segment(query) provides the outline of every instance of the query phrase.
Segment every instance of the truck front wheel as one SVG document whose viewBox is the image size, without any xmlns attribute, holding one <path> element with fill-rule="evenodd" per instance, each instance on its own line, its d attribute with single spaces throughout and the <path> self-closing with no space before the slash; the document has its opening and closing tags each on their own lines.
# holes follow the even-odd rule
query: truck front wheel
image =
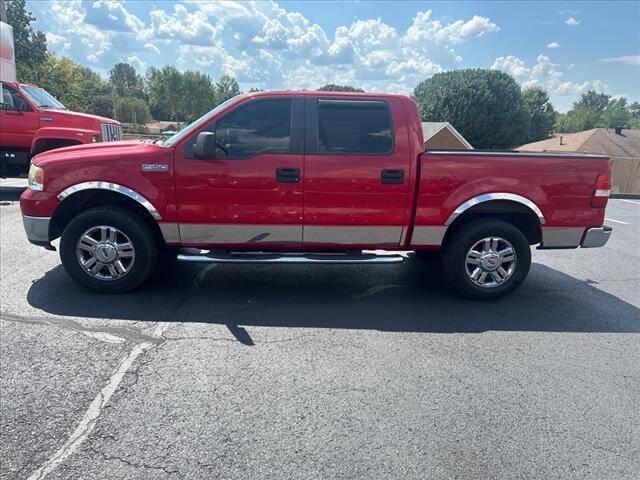
<svg viewBox="0 0 640 480">
<path fill-rule="evenodd" d="M 146 280 L 152 273 L 157 262 L 158 248 L 154 236 L 145 219 L 135 213 L 122 208 L 112 207 L 98 207 L 86 211 L 71 220 L 64 230 L 60 241 L 60 255 L 63 266 L 70 277 L 80 284 L 94 291 L 108 293 L 118 293 L 132 290 Z"/>
<path fill-rule="evenodd" d="M 498 298 L 513 292 L 524 280 L 529 272 L 531 261 L 531 250 L 526 237 L 517 227 L 504 221 L 496 220 L 479 219 L 460 226 L 445 248 L 443 259 L 445 273 L 452 284 L 466 297 L 478 300 L 489 300 Z"/>
</svg>

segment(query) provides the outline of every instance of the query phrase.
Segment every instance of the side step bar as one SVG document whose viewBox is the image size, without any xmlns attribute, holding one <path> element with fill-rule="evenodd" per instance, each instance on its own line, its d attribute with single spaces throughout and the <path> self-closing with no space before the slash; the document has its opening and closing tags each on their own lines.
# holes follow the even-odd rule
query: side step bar
<svg viewBox="0 0 640 480">
<path fill-rule="evenodd" d="M 399 254 L 388 253 L 383 255 L 374 253 L 341 254 L 329 253 L 277 253 L 261 252 L 257 253 L 235 252 L 221 253 L 202 250 L 197 253 L 180 253 L 177 257 L 178 261 L 204 263 L 268 263 L 307 264 L 311 263 L 320 264 L 380 264 L 399 263 L 403 262 L 405 257 Z"/>
</svg>

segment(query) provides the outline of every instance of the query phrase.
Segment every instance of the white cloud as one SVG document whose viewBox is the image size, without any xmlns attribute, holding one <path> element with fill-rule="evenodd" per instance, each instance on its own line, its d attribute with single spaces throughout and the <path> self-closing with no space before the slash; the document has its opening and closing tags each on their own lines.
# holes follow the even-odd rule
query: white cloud
<svg viewBox="0 0 640 480">
<path fill-rule="evenodd" d="M 152 43 L 146 43 L 144 46 L 144 48 L 149 50 L 153 52 L 158 55 L 161 53 L 157 46 Z"/>
<path fill-rule="evenodd" d="M 543 86 L 552 96 L 575 96 L 588 90 L 593 89 L 600 91 L 607 89 L 607 86 L 599 80 L 595 80 L 580 82 L 569 81 L 564 78 L 564 73 L 561 65 L 552 63 L 548 56 L 540 54 L 537 58 L 535 64 L 529 67 L 520 59 L 512 55 L 497 58 L 491 68 L 501 70 L 511 75 L 525 88 L 536 85 Z"/>
<path fill-rule="evenodd" d="M 626 56 L 623 56 L 604 58 L 600 60 L 601 62 L 614 63 L 620 63 L 628 65 L 633 65 L 635 66 L 640 65 L 640 55 L 630 55 Z"/>
<path fill-rule="evenodd" d="M 566 24 L 573 27 L 574 26 L 576 26 L 580 24 L 580 20 L 575 19 L 573 16 L 572 16 L 563 22 Z"/>
<path fill-rule="evenodd" d="M 560 46 L 561 45 L 557 42 L 549 42 L 551 43 L 547 44 L 547 48 L 552 49 L 559 48 Z"/>
<path fill-rule="evenodd" d="M 175 4 L 172 14 L 160 9 L 154 9 L 149 12 L 150 20 L 150 26 L 146 33 L 146 37 L 153 37 L 165 40 L 177 40 L 184 44 L 208 46 L 214 43 L 220 28 L 210 23 L 205 13 L 201 11 L 189 12 L 185 6 L 180 4 Z"/>
</svg>

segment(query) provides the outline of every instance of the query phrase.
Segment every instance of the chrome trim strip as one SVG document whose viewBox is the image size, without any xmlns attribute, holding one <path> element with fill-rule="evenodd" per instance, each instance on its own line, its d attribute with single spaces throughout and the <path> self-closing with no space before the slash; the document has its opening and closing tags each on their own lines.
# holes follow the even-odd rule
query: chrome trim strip
<svg viewBox="0 0 640 480">
<path fill-rule="evenodd" d="M 588 228 L 581 243 L 582 248 L 596 248 L 604 246 L 608 241 L 612 233 L 612 228 L 607 226 L 600 227 L 592 228 Z"/>
<path fill-rule="evenodd" d="M 346 245 L 350 244 L 357 245 L 399 245 L 402 237 L 402 226 L 304 226 L 303 231 L 303 239 L 304 243 L 336 244 Z"/>
<path fill-rule="evenodd" d="M 37 242 L 41 243 L 45 242 L 49 242 L 49 226 L 51 217 L 37 217 L 22 215 L 23 224 L 26 235 L 30 242 Z"/>
<path fill-rule="evenodd" d="M 166 243 L 175 244 L 179 244 L 181 241 L 179 226 L 177 223 L 157 223 L 160 229 L 163 237 Z"/>
<path fill-rule="evenodd" d="M 585 229 L 584 227 L 542 227 L 542 242 L 540 246 L 541 249 L 548 248 L 574 248 L 580 245 Z"/>
<path fill-rule="evenodd" d="M 224 224 L 180 224 L 179 229 L 180 238 L 183 243 L 200 244 L 235 244 L 258 243 L 302 243 L 302 225 L 246 225 Z"/>
<path fill-rule="evenodd" d="M 531 209 L 537 216 L 541 224 L 545 224 L 544 216 L 538 206 L 530 200 L 526 198 L 516 194 L 500 192 L 494 192 L 480 195 L 468 200 L 458 207 L 456 209 L 449 217 L 445 223 L 445 225 L 449 225 L 461 214 L 468 209 L 478 204 L 489 201 L 500 200 L 507 200 L 516 202 L 524 205 Z"/>
<path fill-rule="evenodd" d="M 243 254 L 216 255 L 211 253 L 202 252 L 199 254 L 178 254 L 177 259 L 180 261 L 200 263 L 267 263 L 290 264 L 307 264 L 311 263 L 320 264 L 379 264 L 400 263 L 404 261 L 404 257 L 400 255 L 378 255 L 374 254 L 357 256 L 341 255 L 304 253 L 294 254 L 266 254 L 262 253 L 250 254 Z"/>
<path fill-rule="evenodd" d="M 447 226 L 415 226 L 410 241 L 410 245 L 441 245 L 448 228 Z"/>
<path fill-rule="evenodd" d="M 134 191 L 126 187 L 114 183 L 98 181 L 90 181 L 77 184 L 67 188 L 56 197 L 61 201 L 62 201 L 69 196 L 80 191 L 92 189 L 107 190 L 123 194 L 134 200 L 143 206 L 156 220 L 160 220 L 161 216 L 152 204 L 146 198 Z"/>
<path fill-rule="evenodd" d="M 540 152 L 518 151 L 510 151 L 506 152 L 502 151 L 461 150 L 430 150 L 428 149 L 423 153 L 437 155 L 463 155 L 486 156 L 500 156 L 533 157 L 564 157 L 585 158 L 583 157 L 602 159 L 609 159 L 610 157 L 605 155 L 601 155 L 575 152 Z"/>
</svg>

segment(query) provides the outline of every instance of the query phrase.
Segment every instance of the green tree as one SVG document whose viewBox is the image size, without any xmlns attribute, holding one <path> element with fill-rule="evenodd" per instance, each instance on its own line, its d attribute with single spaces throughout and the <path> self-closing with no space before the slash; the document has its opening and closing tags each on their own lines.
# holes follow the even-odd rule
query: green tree
<svg viewBox="0 0 640 480">
<path fill-rule="evenodd" d="M 181 83 L 182 98 L 180 108 L 180 115 L 184 121 L 191 122 L 200 117 L 210 110 L 215 106 L 215 90 L 211 79 L 208 75 L 193 71 L 187 71 L 182 74 Z"/>
<path fill-rule="evenodd" d="M 119 97 L 116 102 L 116 120 L 126 123 L 145 124 L 151 121 L 151 115 L 148 106 L 144 100 L 136 97 Z"/>
<path fill-rule="evenodd" d="M 317 89 L 320 91 L 327 91 L 348 92 L 364 92 L 364 90 L 362 89 L 347 85 L 327 84 Z"/>
<path fill-rule="evenodd" d="M 219 104 L 241 93 L 240 92 L 239 86 L 235 78 L 225 74 L 220 79 L 216 84 L 215 89 L 215 94 L 216 104 Z"/>
<path fill-rule="evenodd" d="M 548 93 L 541 86 L 536 86 L 525 89 L 522 93 L 523 102 L 529 118 L 529 134 L 526 141 L 527 143 L 545 139 L 549 137 L 553 131 L 556 113 L 550 101 Z"/>
<path fill-rule="evenodd" d="M 112 86 L 115 90 L 116 95 L 120 97 L 132 96 L 140 98 L 145 98 L 144 89 L 144 85 L 142 77 L 138 75 L 134 67 L 128 63 L 120 62 L 113 66 L 109 74 L 109 79 Z"/>
<path fill-rule="evenodd" d="M 630 114 L 631 118 L 636 119 L 640 119 L 640 102 L 636 101 L 629 105 L 628 109 Z"/>
<path fill-rule="evenodd" d="M 26 82 L 31 80 L 30 75 L 33 74 L 33 68 L 45 61 L 47 54 L 46 36 L 43 32 L 34 30 L 31 24 L 35 19 L 31 12 L 26 10 L 26 0 L 9 0 L 6 2 L 7 16 L 7 21 L 13 28 L 16 65 L 18 79 Z"/>
<path fill-rule="evenodd" d="M 620 98 L 618 99 L 611 100 L 603 112 L 602 116 L 605 126 L 609 128 L 628 127 L 631 116 L 627 106 L 627 98 Z"/>
<path fill-rule="evenodd" d="M 184 121 L 185 119 L 181 117 L 181 105 L 183 93 L 182 88 L 182 75 L 176 67 L 172 66 L 166 66 L 160 69 L 152 67 L 147 70 L 146 77 L 149 99 L 149 106 L 151 114 L 156 120 Z"/>
<path fill-rule="evenodd" d="M 89 102 L 89 106 L 87 112 L 92 114 L 110 118 L 114 118 L 114 113 L 113 109 L 114 103 L 114 97 L 111 95 L 97 95 L 99 96 L 92 97 Z"/>
<path fill-rule="evenodd" d="M 594 110 L 598 112 L 602 113 L 609 103 L 611 96 L 603 93 L 598 93 L 594 90 L 590 90 L 585 93 L 583 93 L 578 101 L 573 104 L 573 109 L 577 109 L 581 108 Z"/>
<path fill-rule="evenodd" d="M 414 91 L 414 97 L 420 108 L 422 121 L 449 121 L 475 148 L 510 148 L 525 142 L 528 135 L 525 110 L 522 99 L 521 89 L 514 79 L 506 73 L 496 70 L 467 69 L 439 73 L 419 84 Z"/>
<path fill-rule="evenodd" d="M 28 67 L 30 81 L 45 89 L 71 110 L 85 111 L 87 106 L 86 98 L 82 89 L 83 83 L 83 67 L 69 58 L 63 57 L 58 57 L 50 52 L 39 66 Z"/>
</svg>

